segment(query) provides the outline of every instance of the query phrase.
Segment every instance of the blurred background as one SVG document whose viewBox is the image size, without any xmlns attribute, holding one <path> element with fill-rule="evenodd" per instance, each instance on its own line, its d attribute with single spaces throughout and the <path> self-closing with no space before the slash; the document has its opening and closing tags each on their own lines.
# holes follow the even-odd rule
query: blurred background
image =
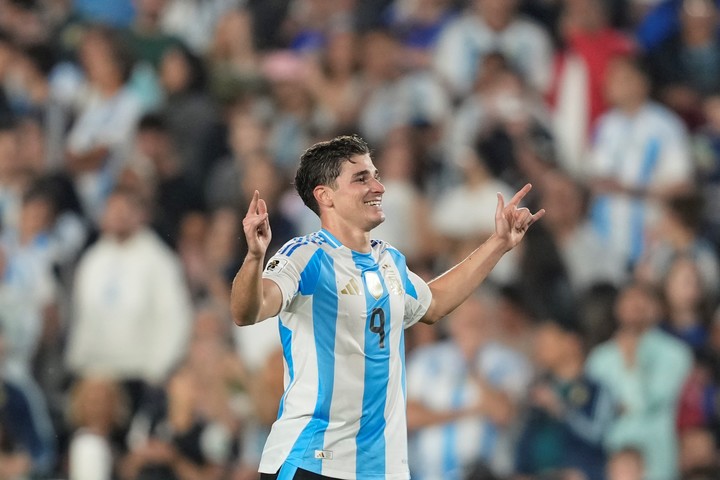
<svg viewBox="0 0 720 480">
<path fill-rule="evenodd" d="M 368 140 L 387 190 L 383 203 L 388 220 L 373 233 L 403 251 L 412 270 L 431 280 L 492 234 L 497 191 L 508 196 L 528 181 L 534 184 L 527 206 L 548 210 L 520 247 L 504 258 L 481 289 L 438 327 L 414 326 L 406 332 L 409 463 L 414 479 L 717 480 L 720 433 L 720 210 L 720 40 L 718 4 L 707 0 L 0 0 L 0 479 L 145 480 L 255 480 L 261 450 L 284 388 L 276 320 L 241 329 L 234 326 L 228 312 L 229 288 L 246 250 L 239 222 L 255 189 L 268 201 L 274 251 L 291 238 L 318 229 L 319 222 L 297 197 L 291 184 L 299 154 L 316 141 L 355 131 Z"/>
</svg>

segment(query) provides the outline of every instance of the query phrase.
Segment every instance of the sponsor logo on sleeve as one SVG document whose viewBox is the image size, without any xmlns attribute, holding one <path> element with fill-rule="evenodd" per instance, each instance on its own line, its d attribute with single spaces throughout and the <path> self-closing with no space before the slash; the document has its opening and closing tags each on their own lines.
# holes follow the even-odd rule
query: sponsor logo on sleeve
<svg viewBox="0 0 720 480">
<path fill-rule="evenodd" d="M 271 259 L 268 263 L 265 269 L 265 273 L 279 273 L 287 264 L 287 259 Z"/>
</svg>

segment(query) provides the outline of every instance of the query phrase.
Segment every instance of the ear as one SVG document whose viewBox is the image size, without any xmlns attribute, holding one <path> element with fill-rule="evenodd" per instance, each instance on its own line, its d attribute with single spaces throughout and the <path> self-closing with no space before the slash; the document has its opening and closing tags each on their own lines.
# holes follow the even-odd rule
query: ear
<svg viewBox="0 0 720 480">
<path fill-rule="evenodd" d="M 325 185 L 319 185 L 314 188 L 313 193 L 314 197 L 317 202 L 319 207 L 323 208 L 327 208 L 332 207 L 333 203 L 333 190 L 329 187 Z"/>
</svg>

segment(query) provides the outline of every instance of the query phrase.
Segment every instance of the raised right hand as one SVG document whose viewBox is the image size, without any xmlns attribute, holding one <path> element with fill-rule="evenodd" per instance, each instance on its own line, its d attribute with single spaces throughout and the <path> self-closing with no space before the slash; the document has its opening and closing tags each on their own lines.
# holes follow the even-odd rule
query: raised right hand
<svg viewBox="0 0 720 480">
<path fill-rule="evenodd" d="M 260 198 L 258 190 L 255 190 L 246 215 L 243 220 L 243 228 L 248 248 L 248 256 L 253 256 L 260 259 L 264 258 L 272 237 L 268 217 L 267 205 L 264 200 Z"/>
</svg>

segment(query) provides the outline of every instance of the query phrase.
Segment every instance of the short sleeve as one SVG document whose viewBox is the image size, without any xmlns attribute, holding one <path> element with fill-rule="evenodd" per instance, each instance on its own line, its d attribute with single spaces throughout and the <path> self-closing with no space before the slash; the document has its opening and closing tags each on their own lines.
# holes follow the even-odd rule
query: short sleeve
<svg viewBox="0 0 720 480">
<path fill-rule="evenodd" d="M 301 290 L 302 274 L 312 256 L 317 250 L 317 246 L 304 242 L 300 239 L 294 239 L 285 244 L 267 263 L 262 275 L 263 278 L 268 279 L 277 284 L 280 289 L 282 296 L 282 306 L 281 311 L 287 309 L 290 305 L 292 301 Z"/>
<path fill-rule="evenodd" d="M 432 298 L 432 293 L 427 283 L 414 272 L 407 270 L 407 275 L 405 289 L 405 304 L 404 325 L 406 329 L 418 322 L 426 313 L 430 305 Z"/>
</svg>

